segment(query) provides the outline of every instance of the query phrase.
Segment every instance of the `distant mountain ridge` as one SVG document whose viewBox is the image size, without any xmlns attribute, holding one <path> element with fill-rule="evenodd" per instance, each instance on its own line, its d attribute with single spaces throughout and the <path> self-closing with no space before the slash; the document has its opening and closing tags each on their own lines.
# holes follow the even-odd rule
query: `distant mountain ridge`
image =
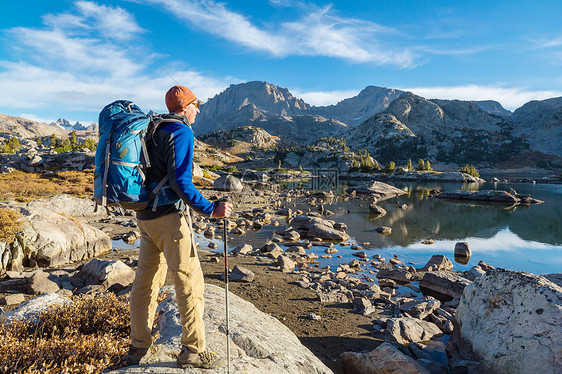
<svg viewBox="0 0 562 374">
<path fill-rule="evenodd" d="M 23 138 L 30 138 L 40 136 L 48 136 L 54 133 L 57 136 L 64 136 L 68 135 L 68 131 L 60 127 L 34 121 L 24 118 L 0 114 L 0 133 L 6 137 L 9 136 L 15 136 Z"/>
<path fill-rule="evenodd" d="M 492 164 L 521 155 L 528 151 L 546 155 L 562 165 L 562 97 L 527 103 L 512 113 L 493 100 L 477 101 L 426 99 L 412 93 L 383 87 L 369 86 L 353 97 L 344 99 L 334 105 L 324 106 L 311 106 L 303 100 L 293 96 L 289 90 L 262 80 L 232 85 L 203 104 L 193 126 L 194 133 L 199 136 L 223 130 L 228 132 L 243 126 L 256 126 L 279 138 L 281 144 L 300 146 L 315 143 L 322 137 L 342 137 L 346 139 L 351 150 L 366 149 L 374 156 L 383 160 L 421 157 L 443 162 L 460 163 L 485 163 Z M 80 122 L 72 125 L 66 119 L 60 119 L 51 126 L 39 123 L 36 132 L 52 133 L 54 128 L 66 128 L 70 131 L 85 128 Z M 23 136 L 29 136 L 32 121 L 9 119 L 10 126 L 4 125 L 5 133 L 12 131 Z M 87 127 L 85 131 L 96 131 L 98 126 L 94 123 Z M 0 118 L 0 132 L 2 132 L 2 118 Z"/>
<path fill-rule="evenodd" d="M 92 129 L 95 128 L 96 123 L 91 123 L 91 124 L 87 126 L 77 121 L 73 126 L 67 119 L 61 118 L 60 118 L 55 122 L 51 122 L 51 124 L 49 125 L 58 126 L 66 130 L 73 131 L 73 130 L 80 131 L 87 131 Z"/>
</svg>

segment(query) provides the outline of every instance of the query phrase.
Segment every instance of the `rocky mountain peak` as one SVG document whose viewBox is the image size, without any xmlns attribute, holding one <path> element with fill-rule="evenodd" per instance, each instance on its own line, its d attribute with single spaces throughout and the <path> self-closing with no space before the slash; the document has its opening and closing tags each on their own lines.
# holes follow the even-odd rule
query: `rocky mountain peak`
<svg viewBox="0 0 562 374">
<path fill-rule="evenodd" d="M 266 116 L 290 116 L 310 114 L 310 106 L 302 100 L 294 97 L 287 89 L 262 81 L 254 81 L 240 84 L 232 85 L 224 91 L 210 99 L 207 103 L 201 106 L 201 111 L 194 125 L 195 134 L 205 134 L 213 131 L 227 129 L 247 124 L 248 120 L 262 118 Z M 245 113 L 242 117 L 241 111 Z"/>
<path fill-rule="evenodd" d="M 392 101 L 399 97 L 404 91 L 375 86 L 367 86 L 356 96 L 339 101 L 336 105 L 332 105 L 320 107 L 313 107 L 313 111 L 317 114 L 327 118 L 333 118 L 339 121 L 347 124 L 351 127 L 356 127 L 374 115 L 386 109 Z"/>
<path fill-rule="evenodd" d="M 558 97 L 539 101 L 531 101 L 514 111 L 511 117 L 515 124 L 514 131 L 515 134 L 524 136 L 530 143 L 532 149 L 542 152 L 553 154 L 562 157 L 562 97 Z"/>
<path fill-rule="evenodd" d="M 505 118 L 509 117 L 512 113 L 512 112 L 504 108 L 499 102 L 492 100 L 486 100 L 482 101 L 473 101 L 473 104 L 474 103 L 482 109 L 489 113 L 497 115 Z"/>
</svg>

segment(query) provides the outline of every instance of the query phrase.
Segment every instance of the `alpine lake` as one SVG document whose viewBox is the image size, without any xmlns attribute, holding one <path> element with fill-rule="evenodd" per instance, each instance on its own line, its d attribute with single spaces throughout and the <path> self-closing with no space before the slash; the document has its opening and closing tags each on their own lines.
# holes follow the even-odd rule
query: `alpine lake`
<svg viewBox="0 0 562 374">
<path fill-rule="evenodd" d="M 454 263 L 454 270 L 468 270 L 480 261 L 496 267 L 539 274 L 562 272 L 562 184 L 516 183 L 429 183 L 387 182 L 408 194 L 378 202 L 388 213 L 378 219 L 370 215 L 368 200 L 350 199 L 346 202 L 340 197 L 350 185 L 370 184 L 369 182 L 347 181 L 340 180 L 333 190 L 337 197 L 324 203 L 324 208 L 335 213 L 327 218 L 347 225 L 350 238 L 345 245 L 335 244 L 339 252 L 328 259 L 319 258 L 325 254 L 324 247 L 314 246 L 306 252 L 318 254 L 318 267 L 329 266 L 334 272 L 339 264 L 349 263 L 353 259 L 351 245 L 355 244 L 367 253 L 368 258 L 378 253 L 387 260 L 396 256 L 408 266 L 423 267 L 433 255 L 440 254 L 449 258 Z M 428 197 L 431 189 L 444 191 L 469 190 L 514 190 L 521 195 L 529 195 L 545 203 L 528 206 L 443 200 Z M 285 219 L 281 219 L 279 227 L 268 225 L 258 232 L 250 230 L 240 237 L 229 237 L 228 250 L 249 242 L 254 248 L 262 246 L 273 237 L 275 231 L 281 231 L 288 227 Z M 459 241 L 467 242 L 472 252 L 470 259 L 458 262 L 454 260 L 454 246 Z M 374 230 L 381 225 L 391 227 L 392 233 L 384 236 Z M 309 187 L 306 182 L 286 184 L 285 188 L 298 188 Z M 300 204 L 297 200 L 285 205 L 297 204 L 293 209 L 300 209 L 306 212 L 310 205 Z M 210 240 L 195 236 L 201 247 L 206 248 Z M 217 251 L 223 251 L 222 243 L 218 243 Z M 434 240 L 433 244 L 421 243 L 430 239 Z"/>
</svg>

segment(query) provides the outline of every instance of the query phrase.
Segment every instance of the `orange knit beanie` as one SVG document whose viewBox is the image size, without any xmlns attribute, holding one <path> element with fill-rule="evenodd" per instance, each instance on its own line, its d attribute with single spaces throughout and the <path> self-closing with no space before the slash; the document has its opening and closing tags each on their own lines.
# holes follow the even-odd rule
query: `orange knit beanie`
<svg viewBox="0 0 562 374">
<path fill-rule="evenodd" d="M 165 99 L 166 105 L 170 113 L 177 113 L 183 111 L 186 107 L 197 99 L 193 92 L 189 89 L 183 86 L 176 85 L 169 89 L 166 94 Z"/>
</svg>

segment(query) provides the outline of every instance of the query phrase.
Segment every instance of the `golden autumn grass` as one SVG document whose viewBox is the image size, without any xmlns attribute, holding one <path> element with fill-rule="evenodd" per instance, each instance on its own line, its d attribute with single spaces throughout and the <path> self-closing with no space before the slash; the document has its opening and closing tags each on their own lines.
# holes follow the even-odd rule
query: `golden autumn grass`
<svg viewBox="0 0 562 374">
<path fill-rule="evenodd" d="M 22 226 L 22 222 L 21 221 L 23 217 L 18 211 L 12 209 L 6 208 L 0 208 L 0 242 L 12 243 L 16 235 L 20 230 Z"/>
<path fill-rule="evenodd" d="M 86 296 L 73 297 L 71 304 L 54 306 L 43 312 L 35 322 L 16 320 L 7 324 L 0 324 L 0 373 L 99 373 L 109 366 L 118 365 L 126 354 L 129 342 L 128 337 L 130 329 L 128 300 L 124 297 L 117 297 L 111 293 L 96 297 Z"/>
<path fill-rule="evenodd" d="M 37 199 L 63 193 L 82 198 L 93 198 L 93 193 L 94 169 L 89 169 L 82 171 L 64 171 L 48 175 L 37 173 L 30 173 L 17 170 L 7 174 L 0 174 L 0 200 L 13 199 L 20 202 L 26 202 Z M 193 180 L 195 185 L 201 187 L 210 187 L 213 183 L 194 176 Z"/>
<path fill-rule="evenodd" d="M 126 296 L 117 297 L 109 293 L 95 296 L 86 295 L 74 296 L 70 304 L 53 306 L 42 313 L 36 321 L 15 320 L 7 324 L 0 323 L 0 373 L 27 373 L 31 374 L 44 373 L 100 373 L 108 367 L 116 368 L 123 366 L 129 343 L 130 324 L 129 315 L 129 303 Z M 160 293 L 158 297 L 159 302 L 168 297 L 169 293 Z"/>
<path fill-rule="evenodd" d="M 37 173 L 30 173 L 17 170 L 7 174 L 0 174 L 0 199 L 4 200 L 9 199 L 13 199 L 21 202 L 25 202 L 44 197 L 48 197 L 56 194 L 63 193 L 72 195 L 78 197 L 93 197 L 93 169 L 89 169 L 82 171 L 63 171 L 49 175 Z"/>
</svg>

